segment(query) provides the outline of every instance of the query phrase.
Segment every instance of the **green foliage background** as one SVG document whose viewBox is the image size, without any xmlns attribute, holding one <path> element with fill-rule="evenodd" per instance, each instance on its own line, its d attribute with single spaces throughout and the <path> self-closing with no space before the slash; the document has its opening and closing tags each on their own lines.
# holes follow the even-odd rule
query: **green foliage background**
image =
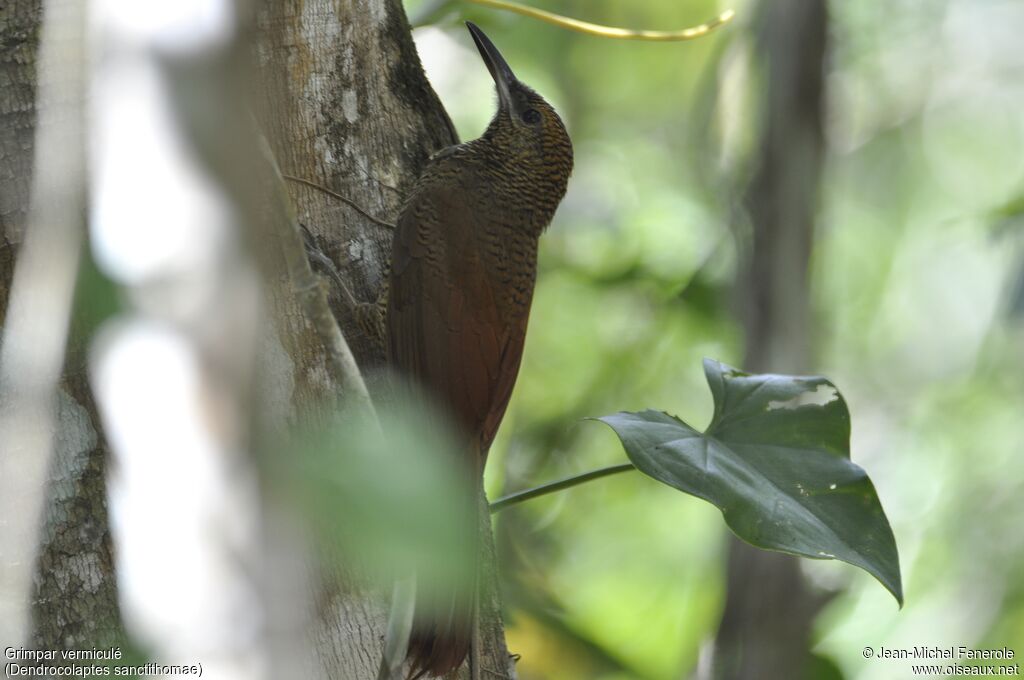
<svg viewBox="0 0 1024 680">
<path fill-rule="evenodd" d="M 907 604 L 902 612 L 872 577 L 842 563 L 804 563 L 805 572 L 825 587 L 843 589 L 816 621 L 815 651 L 833 660 L 847 679 L 904 677 L 900 667 L 863 659 L 864 646 L 959 645 L 1024 649 L 1024 303 L 1024 54 L 1018 45 L 1024 6 L 1011 0 L 860 1 L 831 3 L 831 55 L 828 65 L 828 155 L 812 265 L 815 371 L 837 383 L 852 410 L 852 458 L 872 476 L 899 543 Z M 761 65 L 751 43 L 752 2 L 740 2 L 737 21 L 713 37 L 687 44 L 645 44 L 600 40 L 459 2 L 415 34 L 429 74 L 465 140 L 479 135 L 493 111 L 493 88 L 460 22 L 471 18 L 489 33 L 519 75 L 555 103 L 574 136 L 577 166 L 568 195 L 543 243 L 538 287 L 522 375 L 488 470 L 490 496 L 624 459 L 614 433 L 580 418 L 622 410 L 663 409 L 702 428 L 712 414 L 699 360 L 704 356 L 740 364 L 744 345 L 732 294 L 738 253 L 731 222 L 757 133 L 752 105 Z M 522 679 L 672 680 L 690 675 L 717 624 L 723 601 L 726 529 L 717 510 L 634 473 L 601 481 L 507 511 L 498 518 L 511 647 L 522 654 Z M 702 22 L 726 7 L 701 0 L 547 0 L 538 6 L 593 21 L 630 27 L 673 28 Z M 428 3 L 406 0 L 413 18 Z"/>
</svg>

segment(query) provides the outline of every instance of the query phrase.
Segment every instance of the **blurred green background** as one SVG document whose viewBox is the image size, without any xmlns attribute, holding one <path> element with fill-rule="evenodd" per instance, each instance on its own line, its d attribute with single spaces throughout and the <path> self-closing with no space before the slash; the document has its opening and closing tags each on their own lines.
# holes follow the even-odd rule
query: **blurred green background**
<svg viewBox="0 0 1024 680">
<path fill-rule="evenodd" d="M 852 409 L 854 459 L 872 475 L 900 547 L 907 604 L 903 611 L 873 578 L 846 564 L 802 562 L 811 582 L 840 592 L 814 621 L 814 651 L 832 660 L 846 679 L 909 677 L 909 666 L 863 659 L 864 646 L 962 645 L 1024 649 L 1024 155 L 1024 4 L 1016 0 L 863 0 L 830 3 L 825 116 L 826 152 L 810 267 L 812 370 L 838 384 Z M 701 0 L 546 0 L 537 6 L 586 20 L 635 28 L 679 28 L 706 20 L 731 5 L 739 18 L 713 36 L 695 42 L 658 44 L 601 40 L 466 3 L 451 3 L 414 31 L 424 65 L 464 140 L 478 136 L 494 111 L 493 85 L 460 22 L 470 18 L 489 33 L 520 77 L 557 105 L 574 139 L 577 166 L 565 201 L 542 244 L 540 274 L 522 374 L 487 471 L 490 497 L 625 459 L 612 431 L 583 417 L 655 407 L 703 428 L 712 410 L 699 359 L 707 356 L 742 365 L 745 340 L 733 286 L 742 263 L 734 227 L 737 200 L 756 145 L 758 49 L 754 37 L 757 2 L 719 5 Z M 670 680 L 693 676 L 718 624 L 724 601 L 727 530 L 717 509 L 631 472 L 507 510 L 497 518 L 510 649 L 523 655 L 519 667 L 522 679 Z M 428 2 L 405 1 L 411 18 L 422 14 Z"/>
</svg>

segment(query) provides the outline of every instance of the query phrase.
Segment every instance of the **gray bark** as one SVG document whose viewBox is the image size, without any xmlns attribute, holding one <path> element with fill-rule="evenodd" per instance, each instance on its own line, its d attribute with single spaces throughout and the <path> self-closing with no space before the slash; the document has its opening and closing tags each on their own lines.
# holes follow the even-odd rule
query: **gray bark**
<svg viewBox="0 0 1024 680">
<path fill-rule="evenodd" d="M 453 126 L 423 73 L 401 3 L 396 0 L 285 0 L 263 4 L 258 19 L 259 28 L 256 49 L 270 110 L 261 117 L 282 172 L 319 184 L 349 198 L 380 219 L 393 222 L 407 193 L 431 154 L 458 141 Z M 293 184 L 291 190 L 299 221 L 312 232 L 321 250 L 332 259 L 357 300 L 366 303 L 377 302 L 390 254 L 391 233 L 333 197 L 303 185 Z M 331 297 L 344 332 L 365 372 L 381 366 L 384 360 L 381 339 L 365 331 L 336 290 Z"/>
<path fill-rule="evenodd" d="M 761 140 L 752 180 L 744 199 L 752 236 L 738 290 L 747 345 L 744 369 L 756 372 L 803 373 L 812 363 L 808 267 L 813 241 L 824 152 L 823 120 L 827 29 L 826 0 L 777 0 L 761 2 L 757 54 L 766 61 L 762 71 Z M 801 575 L 798 558 L 758 550 L 734 538 L 730 541 L 727 599 L 714 650 L 714 676 L 720 680 L 801 678 L 807 661 L 811 624 L 824 602 L 823 595 L 811 591 Z"/>
<path fill-rule="evenodd" d="M 12 268 L 9 263 L 13 256 L 11 245 L 20 242 L 28 207 L 34 147 L 36 75 L 36 59 L 38 48 L 41 9 L 41 0 L 13 0 L 0 9 L 0 110 L 0 229 L 5 243 L 0 256 L 0 292 L 5 306 Z"/>
<path fill-rule="evenodd" d="M 81 649 L 112 644 L 122 637 L 106 505 L 106 465 L 108 453 L 84 368 L 85 358 L 80 354 L 70 354 L 58 398 L 58 429 L 53 463 L 47 484 L 48 494 L 42 539 L 38 559 L 34 600 L 32 646 L 41 649 Z"/>
</svg>

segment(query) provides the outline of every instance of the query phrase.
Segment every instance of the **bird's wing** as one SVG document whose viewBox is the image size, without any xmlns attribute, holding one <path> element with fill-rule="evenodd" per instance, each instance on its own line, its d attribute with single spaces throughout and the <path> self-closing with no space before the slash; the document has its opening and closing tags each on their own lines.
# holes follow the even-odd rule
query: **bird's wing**
<svg viewBox="0 0 1024 680">
<path fill-rule="evenodd" d="M 523 314 L 520 323 L 506 335 L 499 363 L 499 379 L 492 392 L 492 402 L 486 418 L 480 431 L 480 447 L 484 460 L 496 435 L 507 407 L 519 370 L 524 346 L 527 316 Z"/>
<path fill-rule="evenodd" d="M 482 453 L 480 465 L 501 421 L 519 368 L 526 328 L 526 314 L 511 316 L 501 311 L 503 302 L 485 265 L 479 235 L 489 228 L 501 228 L 483 206 L 471 206 L 465 198 L 472 193 L 454 183 L 422 185 L 408 203 L 396 226 L 387 314 L 390 362 L 402 374 L 412 378 L 439 400 Z"/>
</svg>

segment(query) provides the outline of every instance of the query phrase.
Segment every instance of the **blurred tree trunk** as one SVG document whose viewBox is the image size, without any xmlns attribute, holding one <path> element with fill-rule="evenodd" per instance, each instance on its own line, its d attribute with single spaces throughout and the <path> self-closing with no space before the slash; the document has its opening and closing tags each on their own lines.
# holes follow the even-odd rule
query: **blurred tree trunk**
<svg viewBox="0 0 1024 680">
<path fill-rule="evenodd" d="M 756 372 L 803 373 L 812 364 L 808 268 L 812 247 L 824 153 L 823 116 L 828 24 L 826 0 L 765 0 L 760 7 L 756 53 L 765 63 L 760 72 L 760 144 L 751 181 L 744 198 L 751 238 L 738 289 L 747 344 L 744 368 Z M 716 680 L 779 678 L 787 680 L 804 676 L 811 626 L 824 601 L 822 596 L 811 591 L 800 574 L 798 558 L 758 550 L 733 538 L 730 545 L 726 604 L 715 643 L 713 667 Z"/>
<path fill-rule="evenodd" d="M 48 489 L 32 606 L 34 622 L 31 644 L 35 647 L 52 649 L 89 647 L 113 640 L 120 629 L 107 520 L 104 475 L 106 447 L 87 380 L 83 339 L 73 328 L 56 402 L 57 431 L 54 438 L 54 456 L 48 479 Z M 5 320 L 15 260 L 24 235 L 32 177 L 36 116 L 37 60 L 42 14 L 41 0 L 15 0 L 0 8 L 0 123 L 0 279 L 0 324 Z"/>
</svg>

